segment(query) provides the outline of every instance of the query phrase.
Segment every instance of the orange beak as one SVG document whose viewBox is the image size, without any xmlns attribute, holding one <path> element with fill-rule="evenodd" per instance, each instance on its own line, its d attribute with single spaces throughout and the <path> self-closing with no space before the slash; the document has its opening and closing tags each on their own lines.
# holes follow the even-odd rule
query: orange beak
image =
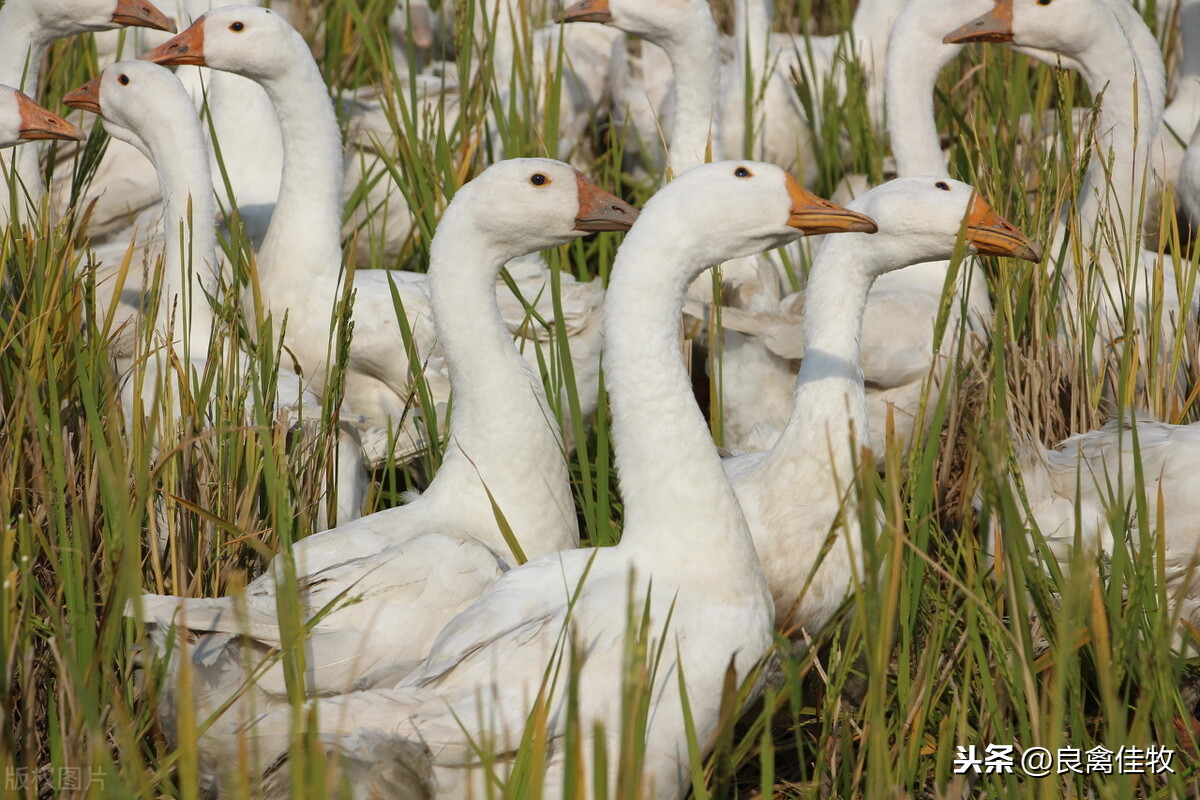
<svg viewBox="0 0 1200 800">
<path fill-rule="evenodd" d="M 82 131 L 59 116 L 40 106 L 23 93 L 17 92 L 16 96 L 20 118 L 19 139 L 26 140 L 66 139 L 83 140 L 87 137 Z"/>
<path fill-rule="evenodd" d="M 112 22 L 124 26 L 134 26 L 143 27 L 175 33 L 177 29 L 174 21 L 167 16 L 147 0 L 118 0 L 117 7 L 112 16 Z"/>
<path fill-rule="evenodd" d="M 987 202 L 979 195 L 975 195 L 967 221 L 966 237 L 980 254 L 1012 257 L 1030 261 L 1036 263 L 1040 262 L 1040 253 L 1037 247 L 1018 229 L 991 209 Z"/>
<path fill-rule="evenodd" d="M 875 233 L 878 229 L 877 224 L 868 216 L 845 208 L 818 197 L 803 187 L 792 175 L 788 174 L 786 178 L 787 191 L 792 201 L 788 226 L 799 229 L 806 235 L 847 232 Z"/>
<path fill-rule="evenodd" d="M 971 42 L 1006 43 L 1013 41 L 1013 0 L 997 0 L 996 4 L 990 11 L 957 29 L 944 37 L 943 42 L 949 44 L 959 44 Z"/>
<path fill-rule="evenodd" d="M 575 222 L 575 230 L 585 232 L 608 231 L 628 231 L 639 215 L 638 210 L 616 197 L 602 190 L 577 170 L 576 175 L 577 181 L 579 209 Z"/>
<path fill-rule="evenodd" d="M 612 23 L 612 16 L 609 6 L 609 0 L 581 0 L 566 8 L 560 17 L 560 22 L 585 22 Z"/>
<path fill-rule="evenodd" d="M 140 59 L 165 66 L 178 65 L 206 66 L 203 49 L 205 16 L 201 16 L 195 20 L 189 28 L 161 45 L 143 54 Z"/>
<path fill-rule="evenodd" d="M 62 101 L 69 107 L 84 110 L 97 114 L 102 114 L 100 103 L 100 90 L 101 76 L 98 76 L 68 93 Z"/>
</svg>

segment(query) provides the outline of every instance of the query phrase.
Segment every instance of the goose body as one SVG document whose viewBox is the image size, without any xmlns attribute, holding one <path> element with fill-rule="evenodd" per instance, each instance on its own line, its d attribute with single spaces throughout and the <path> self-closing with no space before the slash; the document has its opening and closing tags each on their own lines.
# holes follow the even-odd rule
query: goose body
<svg viewBox="0 0 1200 800">
<path fill-rule="evenodd" d="M 1146 543 L 1137 538 L 1142 529 L 1160 537 L 1165 597 L 1180 622 L 1193 628 L 1200 623 L 1200 581 L 1196 569 L 1200 559 L 1200 510 L 1195 477 L 1200 469 L 1200 424 L 1174 425 L 1143 419 L 1113 420 L 1100 429 L 1072 436 L 1051 450 L 1034 443 L 1017 446 L 1017 454 L 1028 510 L 1028 523 L 1036 523 L 1051 556 L 1065 572 L 1073 566 L 1075 547 L 1083 547 L 1092 557 L 1112 553 L 1115 546 L 1139 548 Z M 1139 493 L 1145 505 L 1147 518 L 1139 518 Z M 1186 641 L 1189 637 L 1181 630 L 1176 642 Z M 1128 539 L 1117 544 L 1114 537 Z"/>
<path fill-rule="evenodd" d="M 518 560 L 495 516 L 502 513 L 526 558 L 578 546 L 578 531 L 562 440 L 548 407 L 542 384 L 516 349 L 501 319 L 494 292 L 496 274 L 505 263 L 527 250 L 562 245 L 592 230 L 623 230 L 636 216 L 635 210 L 601 191 L 564 163 L 524 158 L 495 165 L 458 191 L 439 227 L 430 267 L 431 301 L 455 396 L 449 447 L 432 485 L 411 503 L 299 541 L 289 554 L 301 586 L 300 609 L 305 618 L 321 617 L 312 629 L 306 675 L 309 691 L 325 695 L 404 674 L 426 654 L 435 636 L 456 613 L 468 606 Z M 279 559 L 238 597 L 201 600 L 146 596 L 142 602 L 153 640 L 160 644 L 174 620 L 198 637 L 189 652 L 197 679 L 197 702 L 207 713 L 221 705 L 243 682 L 245 661 L 237 634 L 246 634 L 254 661 L 268 657 L 281 644 L 276 607 L 277 582 L 285 575 Z M 252 710 L 288 705 L 281 667 L 273 666 L 224 719 L 231 726 Z"/>
<path fill-rule="evenodd" d="M 776 167 L 759 163 L 720 162 L 688 171 L 651 200 L 619 251 L 607 296 L 605 353 L 618 467 L 625 501 L 625 530 L 616 547 L 555 553 L 510 570 L 492 589 L 445 627 L 428 658 L 396 687 L 318 701 L 318 731 L 329 742 L 343 742 L 342 734 L 382 736 L 429 748 L 438 797 L 478 796 L 487 775 L 469 742 L 481 742 L 500 759 L 513 751 L 564 631 L 587 648 L 587 656 L 571 666 L 579 671 L 579 718 L 586 775 L 598 766 L 591 761 L 597 746 L 615 753 L 621 738 L 621 679 L 630 614 L 648 613 L 647 642 L 652 651 L 662 645 L 662 657 L 653 678 L 643 774 L 635 778 L 646 796 L 682 797 L 689 783 L 689 757 L 678 683 L 685 679 L 697 741 L 707 743 L 718 722 L 721 691 L 730 667 L 741 681 L 769 647 L 773 606 L 744 521 L 692 393 L 676 344 L 685 287 L 709 264 L 783 243 L 809 224 L 821 230 L 870 226 L 867 219 L 814 199 Z M 261 716 L 220 742 L 220 758 L 244 741 L 268 759 L 285 749 L 290 709 Z M 565 694 L 560 684 L 549 690 L 547 793 L 563 794 Z M 616 757 L 607 759 L 609 786 L 615 777 Z M 597 725 L 604 725 L 605 742 L 593 742 Z"/>
</svg>

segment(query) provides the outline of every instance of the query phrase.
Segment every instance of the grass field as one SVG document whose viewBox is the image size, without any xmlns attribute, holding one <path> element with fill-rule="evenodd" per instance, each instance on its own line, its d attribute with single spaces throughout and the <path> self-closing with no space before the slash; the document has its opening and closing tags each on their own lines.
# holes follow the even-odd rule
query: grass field
<svg viewBox="0 0 1200 800">
<path fill-rule="evenodd" d="M 864 471 L 861 481 L 886 510 L 880 530 L 863 509 L 869 574 L 841 619 L 800 655 L 781 649 L 781 678 L 740 721 L 732 686 L 728 718 L 709 757 L 694 764 L 695 797 L 1182 797 L 1200 793 L 1193 722 L 1195 660 L 1175 652 L 1151 512 L 1131 528 L 1121 508 L 1111 515 L 1117 550 L 1101 561 L 1082 556 L 1068 573 L 1044 569 L 1045 550 L 1021 522 L 1021 494 L 1011 481 L 1013 428 L 1048 444 L 1138 407 L 1172 423 L 1197 420 L 1195 395 L 1157 374 L 1136 375 L 1137 358 L 1125 352 L 1104 376 L 1089 372 L 1086 342 L 1073 354 L 1051 344 L 1061 322 L 1050 281 L 1036 265 L 1007 262 L 987 274 L 996 313 L 990 350 L 963 367 L 957 390 L 938 405 L 935 431 L 906 454 L 891 452 L 885 476 Z M 274 553 L 312 532 L 336 436 L 336 395 L 300 435 L 273 420 L 274 365 L 283 360 L 265 321 L 240 318 L 231 295 L 223 299 L 218 336 L 256 341 L 257 367 L 247 376 L 233 363 L 219 364 L 179 399 L 183 421 L 158 412 L 127 430 L 105 342 L 112 332 L 93 312 L 85 243 L 69 217 L 0 241 L 7 292 L 0 310 L 0 690 L 4 698 L 0 753 L 7 797 L 197 797 L 195 739 L 187 736 L 172 750 L 155 722 L 162 670 L 139 668 L 138 627 L 122 615 L 128 600 L 142 591 L 210 596 L 228 593 L 259 574 Z M 385 0 L 307 0 L 296 5 L 332 91 L 390 81 L 398 144 L 388 159 L 418 220 L 400 263 L 356 263 L 424 270 L 435 221 L 454 189 L 476 172 L 500 137 L 509 155 L 557 156 L 553 99 L 540 126 L 532 123 L 537 86 L 484 70 L 460 95 L 456 125 L 440 130 L 404 101 L 412 89 L 389 68 Z M 1092 101 L 1078 76 L 1040 66 L 1005 48 L 973 46 L 941 76 L 937 101 L 939 126 L 950 142 L 952 175 L 976 185 L 998 211 L 1037 240 L 1045 241 L 1060 203 L 1075 192 L 1085 166 L 1067 156 L 1018 165 L 1012 127 L 997 122 Z M 622 510 L 604 414 L 570 431 L 576 499 L 586 541 L 604 546 L 620 538 Z M 846 171 L 879 176 L 888 144 L 873 132 L 861 92 L 826 108 L 819 139 L 850 154 L 824 162 L 817 192 L 828 197 Z M 1020 755 L 1029 748 L 1149 748 L 1171 750 L 1170 772 L 1072 773 L 1037 779 L 1021 774 Z M 49 106 L 93 74 L 91 49 L 80 40 L 57 44 L 47 65 L 42 101 Z M 552 253 L 554 263 L 581 278 L 605 278 L 620 236 L 604 234 Z M 396 504 L 402 491 L 422 486 L 437 469 L 437 446 L 412 467 L 381 470 L 368 501 L 372 510 Z M 620 173 L 621 155 L 597 129 L 592 179 L 640 204 L 653 188 Z M 1016 745 L 1017 770 L 955 775 L 956 748 Z M 849 0 L 779 2 L 785 24 L 814 16 L 827 31 L 843 27 L 853 11 Z M 534 797 L 540 741 L 533 735 L 514 761 L 514 780 L 496 796 Z M 1169 219 L 1161 238 L 1180 275 L 1196 274 L 1184 236 Z M 1195 341 L 1157 343 L 1196 380 Z M 630 657 L 630 725 L 637 725 L 641 661 Z M 251 274 L 244 246 L 225 242 L 240 280 Z M 547 351 L 545 364 L 557 387 L 564 354 Z M 296 757 L 292 767 L 319 778 L 326 765 Z M 631 771 L 639 760 L 636 736 L 618 756 Z M 567 407 L 579 400 L 570 381 L 551 401 Z M 324 782 L 314 778 L 300 795 L 325 797 Z M 604 789 L 612 797 L 635 797 L 630 783 Z M 1169 32 L 1159 32 L 1170 61 L 1178 57 Z M 703 401 L 719 410 L 720 386 Z M 151 554 L 154 540 L 166 542 L 160 559 Z M 497 85 L 517 87 L 502 103 Z M 463 75 L 473 47 L 459 54 Z"/>
</svg>

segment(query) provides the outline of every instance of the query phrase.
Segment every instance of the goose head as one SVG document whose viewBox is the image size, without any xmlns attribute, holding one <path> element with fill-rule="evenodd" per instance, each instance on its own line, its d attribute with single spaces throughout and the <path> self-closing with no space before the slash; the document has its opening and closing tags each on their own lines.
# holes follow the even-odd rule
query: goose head
<svg viewBox="0 0 1200 800">
<path fill-rule="evenodd" d="M 100 115 L 106 130 L 109 134 L 136 147 L 153 161 L 153 156 L 147 146 L 144 137 L 159 127 L 157 121 L 196 113 L 189 95 L 178 78 L 170 70 L 144 61 L 125 61 L 109 65 L 95 78 L 67 94 L 63 100 L 67 106 L 92 112 Z"/>
<path fill-rule="evenodd" d="M 446 215 L 469 215 L 472 229 L 480 238 L 489 242 L 508 260 L 533 252 L 560 246 L 595 231 L 621 231 L 629 229 L 638 216 L 638 210 L 599 188 L 570 165 L 549 159 L 521 158 L 502 161 L 491 166 L 457 191 Z"/>
<path fill-rule="evenodd" d="M 1093 37 L 1096 20 L 1082 0 L 998 0 L 992 8 L 946 35 L 942 41 L 949 44 L 959 44 L 972 42 L 1010 43 L 1071 56 L 1078 55 Z"/>
<path fill-rule="evenodd" d="M 877 226 L 869 216 L 842 207 L 820 198 L 805 189 L 785 170 L 772 164 L 749 161 L 722 161 L 698 166 L 686 171 L 654 195 L 643 210 L 643 215 L 653 220 L 651 232 L 636 226 L 631 234 L 648 235 L 665 242 L 685 257 L 679 261 L 711 265 L 781 247 L 803 235 L 842 232 L 873 233 Z"/>
<path fill-rule="evenodd" d="M 985 41 L 985 39 L 967 39 L 957 36 L 996 11 L 991 0 L 911 0 L 893 26 L 889 42 L 908 42 L 914 51 L 921 48 L 936 55 L 937 64 L 947 64 L 967 41 Z M 1080 66 L 1076 60 L 1057 51 L 1013 43 L 1015 49 L 1051 66 L 1060 65 L 1068 69 L 1079 70 Z M 984 36 L 1003 35 L 997 31 Z M 946 36 L 946 31 L 954 29 L 954 33 Z M 898 70 L 903 62 L 897 62 Z"/>
<path fill-rule="evenodd" d="M 17 90 L 6 86 L 0 86 L 0 147 L 7 147 L 15 145 L 23 141 L 45 139 L 69 139 L 82 140 L 86 138 L 83 132 L 57 115 L 38 105 L 31 98 Z"/>
<path fill-rule="evenodd" d="M 162 65 L 183 65 L 206 66 L 234 73 L 256 80 L 269 80 L 288 73 L 294 68 L 298 54 L 311 55 L 308 46 L 300 35 L 283 17 L 269 9 L 252 6 L 228 6 L 213 10 L 196 19 L 191 26 L 173 38 L 144 54 L 141 59 Z"/>
<path fill-rule="evenodd" d="M 394 42 L 402 43 L 410 39 L 415 48 L 426 49 L 433 47 L 434 33 L 434 24 L 433 13 L 427 0 L 398 0 L 388 19 L 388 26 Z"/>
<path fill-rule="evenodd" d="M 861 247 L 864 253 L 870 251 L 874 257 L 862 259 L 863 266 L 875 276 L 907 265 L 953 258 L 961 231 L 969 252 L 981 255 L 1006 256 L 1036 262 L 1040 260 L 1039 250 L 1022 232 L 995 212 L 978 192 L 968 184 L 942 177 L 906 177 L 892 180 L 865 193 L 848 206 L 870 216 L 878 223 L 879 233 L 859 243 L 848 237 L 830 237 L 825 246 Z"/>
<path fill-rule="evenodd" d="M 176 29 L 174 22 L 148 0 L 9 0 L 10 5 L 27 6 L 37 20 L 41 28 L 50 34 L 50 38 L 62 38 L 80 33 L 104 31 L 126 26 L 145 27 L 174 33 Z"/>
<path fill-rule="evenodd" d="M 713 25 L 712 12 L 705 0 L 657 0 L 651 3 L 644 0 L 581 0 L 565 8 L 560 18 L 562 22 L 597 22 L 611 25 L 629 34 L 642 37 L 655 42 L 670 41 L 680 38 L 687 22 L 694 21 L 701 25 Z"/>
</svg>

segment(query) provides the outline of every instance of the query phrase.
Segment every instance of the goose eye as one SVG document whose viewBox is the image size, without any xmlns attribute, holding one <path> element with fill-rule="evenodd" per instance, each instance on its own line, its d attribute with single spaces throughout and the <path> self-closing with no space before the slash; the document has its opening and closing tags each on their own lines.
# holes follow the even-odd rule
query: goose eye
<svg viewBox="0 0 1200 800">
<path fill-rule="evenodd" d="M 935 183 L 935 187 L 941 190 L 946 191 L 950 191 L 950 187 L 945 181 L 939 181 Z"/>
<path fill-rule="evenodd" d="M 240 21 L 236 21 L 230 25 L 229 28 L 232 32 L 239 33 L 243 31 L 245 27 L 244 23 Z"/>
<path fill-rule="evenodd" d="M 541 173 L 536 173 L 531 176 L 530 181 L 533 185 L 538 187 L 546 185 L 550 183 L 550 179 L 545 175 Z"/>
<path fill-rule="evenodd" d="M 739 178 L 748 178 L 753 177 L 753 173 L 747 168 L 743 166 L 739 166 L 734 170 L 734 175 Z"/>
<path fill-rule="evenodd" d="M 120 74 L 118 77 L 118 82 L 122 85 L 128 85 L 130 81 L 129 77 L 125 74 Z"/>
<path fill-rule="evenodd" d="M 1052 0 L 1037 0 L 1037 3 L 1042 6 L 1047 6 L 1051 4 Z"/>
</svg>

